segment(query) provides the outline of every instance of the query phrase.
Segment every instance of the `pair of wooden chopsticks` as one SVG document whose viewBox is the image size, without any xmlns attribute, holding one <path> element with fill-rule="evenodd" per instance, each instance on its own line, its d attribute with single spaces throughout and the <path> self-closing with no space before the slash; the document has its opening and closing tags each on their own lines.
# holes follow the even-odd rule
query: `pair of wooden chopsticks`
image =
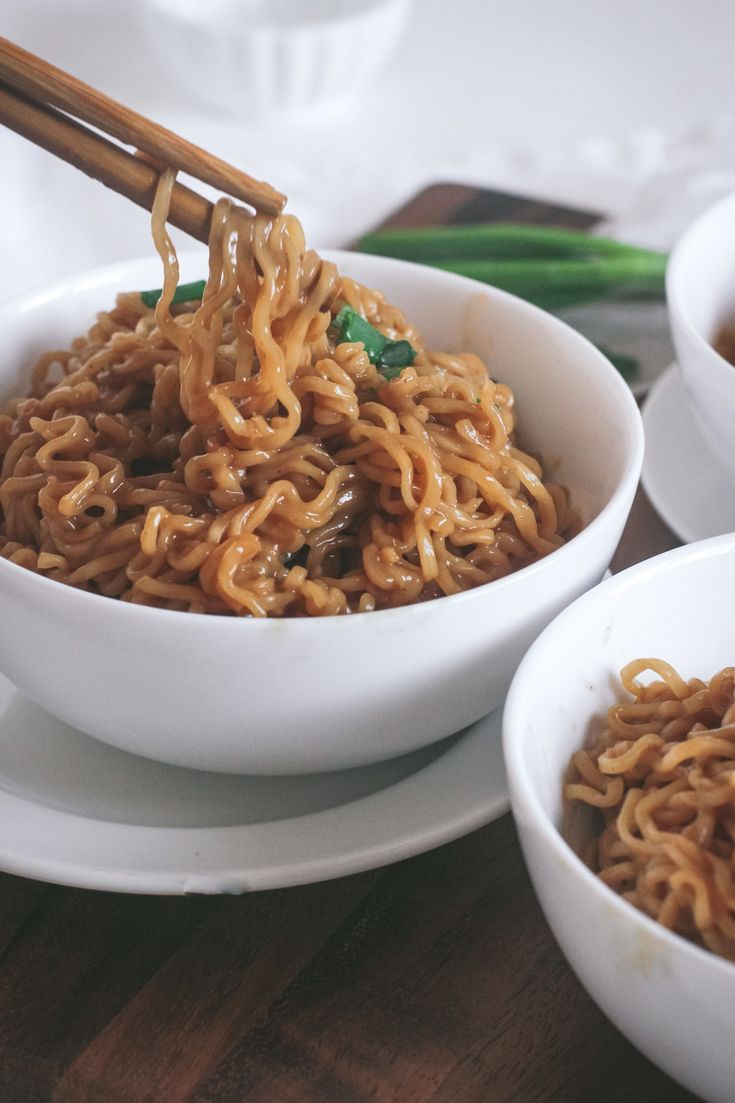
<svg viewBox="0 0 735 1103">
<path fill-rule="evenodd" d="M 267 214 L 279 214 L 287 198 L 266 183 L 260 182 L 5 39 L 0 37 L 0 122 L 150 211 L 161 171 L 166 167 L 177 169 Z M 178 182 L 173 191 L 168 221 L 201 241 L 207 242 L 213 208 L 212 203 Z M 86 123 L 136 150 L 131 152 L 93 130 Z"/>
</svg>

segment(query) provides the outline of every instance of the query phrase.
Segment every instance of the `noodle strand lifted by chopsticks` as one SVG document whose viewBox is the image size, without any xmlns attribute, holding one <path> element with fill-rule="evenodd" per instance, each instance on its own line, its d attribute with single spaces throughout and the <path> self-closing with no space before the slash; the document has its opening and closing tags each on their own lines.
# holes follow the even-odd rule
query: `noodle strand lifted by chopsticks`
<svg viewBox="0 0 735 1103">
<path fill-rule="evenodd" d="M 49 352 L 36 365 L 31 396 L 16 398 L 0 418 L 0 555 L 50 578 L 110 597 L 173 610 L 259 616 L 325 615 L 387 608 L 456 593 L 501 577 L 551 552 L 579 527 L 560 488 L 545 484 L 538 462 L 517 448 L 512 391 L 490 380 L 477 356 L 430 353 L 418 334 L 380 294 L 339 275 L 335 265 L 306 250 L 300 225 L 292 216 L 248 218 L 222 199 L 216 205 L 211 234 L 208 277 L 202 301 L 173 305 L 179 266 L 165 226 L 174 174 L 165 173 L 159 188 L 152 219 L 154 241 L 163 265 L 163 291 L 154 310 L 128 292 L 67 350 Z M 416 351 L 415 363 L 387 382 L 361 343 L 336 340 L 333 319 L 346 304 L 391 340 L 408 339 Z"/>
<path fill-rule="evenodd" d="M 587 857 L 603 881 L 644 912 L 671 929 L 725 957 L 735 961 L 735 667 L 722 668 L 708 683 L 698 679 L 684 680 L 669 664 L 657 659 L 638 659 L 623 668 L 620 680 L 632 699 L 609 709 L 606 726 L 589 748 L 573 754 L 564 798 L 593 806 L 604 819 Z M 648 670 L 658 677 L 646 685 L 637 679 Z"/>
</svg>

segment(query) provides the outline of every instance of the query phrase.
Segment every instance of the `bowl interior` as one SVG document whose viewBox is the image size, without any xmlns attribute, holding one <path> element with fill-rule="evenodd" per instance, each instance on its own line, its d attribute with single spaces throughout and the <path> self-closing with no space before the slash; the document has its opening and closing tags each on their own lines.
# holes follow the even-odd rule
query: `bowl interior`
<svg viewBox="0 0 735 1103">
<path fill-rule="evenodd" d="M 708 679 L 724 666 L 735 664 L 735 591 L 731 584 L 735 563 L 735 534 L 683 547 L 628 570 L 579 598 L 544 631 L 521 663 L 507 699 L 505 726 L 506 755 L 511 779 L 526 809 L 555 829 L 563 825 L 562 782 L 570 755 L 584 744 L 592 726 L 598 726 L 611 704 L 620 699 L 619 669 L 637 657 L 660 658 L 670 662 L 686 680 L 696 676 Z"/>
</svg>

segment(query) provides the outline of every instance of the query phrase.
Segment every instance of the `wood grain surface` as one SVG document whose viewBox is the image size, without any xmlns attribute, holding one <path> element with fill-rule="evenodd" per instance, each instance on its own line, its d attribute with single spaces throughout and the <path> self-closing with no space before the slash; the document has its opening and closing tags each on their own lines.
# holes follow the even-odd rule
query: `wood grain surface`
<svg viewBox="0 0 735 1103">
<path fill-rule="evenodd" d="M 568 968 L 540 912 L 523 863 L 512 819 L 509 815 L 450 845 L 382 870 L 311 886 L 238 897 L 155 898 L 89 892 L 0 875 L 0 1103 L 498 1103 L 683 1103 L 694 1099 L 640 1055 L 598 1011 Z M 455 185 L 436 185 L 391 219 L 391 224 L 512 218 L 588 227 L 597 216 Z M 641 491 L 616 557 L 615 570 L 676 544 L 676 539 L 657 519 Z"/>
</svg>

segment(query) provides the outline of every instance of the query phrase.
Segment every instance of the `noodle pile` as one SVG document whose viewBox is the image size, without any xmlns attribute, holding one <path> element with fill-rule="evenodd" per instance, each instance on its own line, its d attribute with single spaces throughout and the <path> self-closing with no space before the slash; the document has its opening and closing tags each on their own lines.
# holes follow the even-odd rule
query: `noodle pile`
<svg viewBox="0 0 735 1103">
<path fill-rule="evenodd" d="M 644 912 L 667 927 L 735 962 L 735 668 L 723 668 L 708 683 L 695 678 L 685 682 L 669 664 L 655 659 L 637 659 L 621 671 L 621 682 L 634 700 L 610 708 L 605 728 L 590 748 L 573 754 L 565 798 L 599 808 L 605 822 L 586 856 L 603 881 Z M 660 679 L 643 686 L 636 677 L 648 669 Z"/>
<path fill-rule="evenodd" d="M 579 528 L 562 489 L 543 483 L 540 465 L 515 444 L 513 395 L 507 386 L 491 381 L 477 356 L 430 353 L 399 311 L 304 247 L 302 228 L 292 216 L 250 218 L 220 199 L 212 221 L 208 280 L 201 301 L 172 305 L 179 269 L 165 223 L 174 175 L 165 173 L 153 209 L 153 237 L 164 266 L 164 287 L 154 310 L 136 293 L 124 293 L 69 350 L 48 352 L 35 367 L 31 396 L 16 398 L 0 417 L 0 556 L 55 580 L 110 597 L 167 609 L 264 617 L 338 614 L 376 610 L 450 595 L 495 580 L 553 551 Z M 348 305 L 391 340 L 407 339 L 416 351 L 415 363 L 387 382 L 359 342 L 336 342 L 333 318 Z"/>
</svg>

